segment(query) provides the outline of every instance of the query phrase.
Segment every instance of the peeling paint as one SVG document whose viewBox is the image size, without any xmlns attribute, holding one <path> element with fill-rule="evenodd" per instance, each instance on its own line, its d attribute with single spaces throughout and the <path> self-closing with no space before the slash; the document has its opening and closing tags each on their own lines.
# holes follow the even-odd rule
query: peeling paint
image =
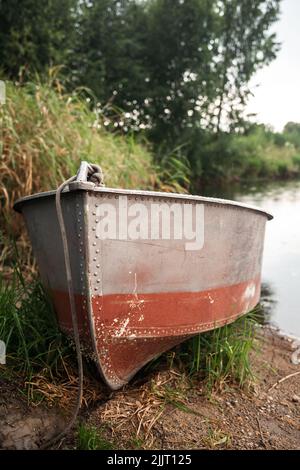
<svg viewBox="0 0 300 470">
<path fill-rule="evenodd" d="M 245 290 L 242 297 L 243 300 L 252 299 L 255 295 L 256 290 L 256 286 L 255 283 L 252 283 L 248 285 Z"/>
<path fill-rule="evenodd" d="M 121 325 L 120 329 L 115 333 L 116 338 L 117 337 L 121 337 L 124 333 L 127 326 L 129 322 L 129 318 L 128 318 L 122 322 Z"/>
<path fill-rule="evenodd" d="M 142 305 L 144 302 L 144 300 L 143 299 L 139 299 L 137 292 L 137 275 L 138 274 L 134 273 L 134 287 L 132 295 L 135 297 L 129 301 L 129 307 L 134 310 L 135 309 L 141 310 Z M 131 315 L 131 312 L 130 313 Z"/>
</svg>

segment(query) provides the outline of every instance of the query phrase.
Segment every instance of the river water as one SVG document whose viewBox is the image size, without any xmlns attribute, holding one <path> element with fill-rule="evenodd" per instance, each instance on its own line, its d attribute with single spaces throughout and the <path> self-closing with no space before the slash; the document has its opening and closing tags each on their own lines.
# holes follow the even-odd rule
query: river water
<svg viewBox="0 0 300 470">
<path fill-rule="evenodd" d="M 207 196 L 222 197 L 254 205 L 265 210 L 273 215 L 274 220 L 267 222 L 262 275 L 262 304 L 266 319 L 286 333 L 300 337 L 300 181 L 282 182 L 267 183 L 263 182 L 244 185 L 232 185 L 228 188 L 220 188 L 216 189 L 206 188 L 202 194 Z"/>
</svg>

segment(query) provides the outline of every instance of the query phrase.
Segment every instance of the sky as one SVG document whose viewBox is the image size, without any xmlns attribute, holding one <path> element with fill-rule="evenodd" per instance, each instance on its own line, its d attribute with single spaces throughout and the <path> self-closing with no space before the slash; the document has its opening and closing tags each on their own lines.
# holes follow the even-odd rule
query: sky
<svg viewBox="0 0 300 470">
<path fill-rule="evenodd" d="M 252 80 L 250 84 L 252 92 L 254 96 L 250 98 L 247 108 L 247 112 L 257 114 L 256 120 L 270 125 L 277 131 L 281 131 L 288 121 L 293 121 L 300 122 L 300 0 L 283 0 L 281 4 L 281 16 L 279 22 L 273 27 L 281 44 L 281 49 L 276 59 L 269 65 L 260 70 Z"/>
</svg>

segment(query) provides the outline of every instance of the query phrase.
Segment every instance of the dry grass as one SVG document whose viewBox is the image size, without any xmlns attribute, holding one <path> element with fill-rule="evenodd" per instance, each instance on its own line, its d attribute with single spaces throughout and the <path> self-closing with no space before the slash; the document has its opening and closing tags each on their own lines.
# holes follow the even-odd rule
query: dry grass
<svg viewBox="0 0 300 470">
<path fill-rule="evenodd" d="M 25 383 L 28 400 L 32 405 L 38 406 L 43 403 L 50 407 L 57 406 L 61 409 L 68 411 L 72 411 L 75 403 L 78 391 L 78 375 L 76 370 L 73 367 L 70 371 L 66 369 L 66 373 L 64 377 L 57 377 L 50 382 L 46 375 L 44 375 L 42 370 L 39 375 L 34 376 L 31 380 Z M 104 399 L 107 394 L 105 387 L 100 381 L 94 380 L 87 374 L 84 377 L 84 392 L 82 405 L 86 408 L 95 404 Z"/>
<path fill-rule="evenodd" d="M 105 423 L 109 427 L 112 439 L 116 442 L 121 438 L 123 443 L 129 442 L 133 440 L 140 443 L 140 447 L 147 449 L 152 447 L 155 440 L 155 424 L 158 423 L 163 414 L 167 411 L 168 405 L 189 411 L 186 397 L 187 391 L 190 387 L 190 383 L 187 377 L 174 369 L 159 372 L 155 375 L 145 384 L 139 387 L 128 386 L 122 390 L 113 394 L 113 398 L 108 401 L 105 405 L 97 410 L 97 416 L 93 415 L 91 424 Z"/>
</svg>

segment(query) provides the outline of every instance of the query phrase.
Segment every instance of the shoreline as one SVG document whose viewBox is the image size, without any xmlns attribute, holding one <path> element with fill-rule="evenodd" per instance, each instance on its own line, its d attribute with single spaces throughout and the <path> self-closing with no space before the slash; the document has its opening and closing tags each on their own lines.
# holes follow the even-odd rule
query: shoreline
<svg viewBox="0 0 300 470">
<path fill-rule="evenodd" d="M 277 326 L 271 323 L 269 323 L 265 325 L 262 325 L 263 328 L 266 328 L 270 330 L 275 332 L 278 335 L 276 336 L 282 337 L 282 338 L 287 340 L 288 341 L 300 341 L 300 336 L 297 336 L 293 334 L 287 332 L 281 329 Z"/>
</svg>

